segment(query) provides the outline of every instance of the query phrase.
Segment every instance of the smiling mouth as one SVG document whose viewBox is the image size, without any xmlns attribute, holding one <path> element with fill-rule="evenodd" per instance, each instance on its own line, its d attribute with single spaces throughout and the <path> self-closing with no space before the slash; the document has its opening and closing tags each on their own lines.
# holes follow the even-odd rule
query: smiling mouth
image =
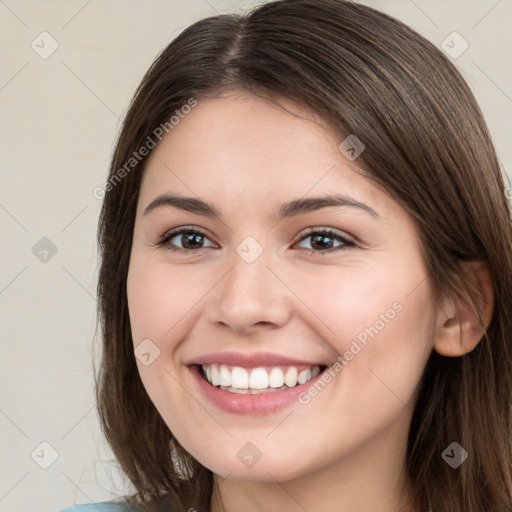
<svg viewBox="0 0 512 512">
<path fill-rule="evenodd" d="M 306 383 L 324 371 L 327 367 L 323 365 L 299 366 L 282 366 L 247 368 L 222 364 L 199 364 L 200 376 L 214 387 L 228 392 L 242 394 L 261 394 L 287 390 Z"/>
</svg>

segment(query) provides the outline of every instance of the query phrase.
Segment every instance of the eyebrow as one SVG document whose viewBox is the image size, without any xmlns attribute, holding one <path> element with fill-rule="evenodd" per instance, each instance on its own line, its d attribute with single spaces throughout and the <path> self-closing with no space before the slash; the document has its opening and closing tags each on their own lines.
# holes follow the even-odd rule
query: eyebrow
<svg viewBox="0 0 512 512">
<path fill-rule="evenodd" d="M 371 207 L 361 202 L 346 196 L 340 195 L 328 195 L 318 197 L 298 199 L 282 204 L 277 211 L 277 217 L 280 219 L 292 217 L 321 209 L 322 208 L 339 206 L 356 208 L 366 212 L 376 219 L 381 219 L 381 216 Z M 172 207 L 207 217 L 220 219 L 222 215 L 220 211 L 214 205 L 197 198 L 175 195 L 163 194 L 155 198 L 144 210 L 143 216 L 156 209 L 163 206 Z"/>
</svg>

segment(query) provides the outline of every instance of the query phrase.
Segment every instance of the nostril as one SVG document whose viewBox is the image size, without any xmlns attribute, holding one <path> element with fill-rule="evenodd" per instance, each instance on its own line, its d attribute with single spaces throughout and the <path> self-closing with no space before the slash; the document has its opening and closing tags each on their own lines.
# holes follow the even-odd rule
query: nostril
<svg viewBox="0 0 512 512">
<path fill-rule="evenodd" d="M 255 323 L 256 326 L 260 326 L 260 325 L 265 327 L 269 325 L 273 325 L 270 322 L 262 321 Z"/>
</svg>

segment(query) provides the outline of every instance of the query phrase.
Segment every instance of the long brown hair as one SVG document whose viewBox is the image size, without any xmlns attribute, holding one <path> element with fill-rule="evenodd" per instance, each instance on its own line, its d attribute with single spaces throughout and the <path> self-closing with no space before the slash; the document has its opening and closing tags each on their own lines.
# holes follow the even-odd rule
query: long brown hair
<svg viewBox="0 0 512 512">
<path fill-rule="evenodd" d="M 125 164 L 172 115 L 193 98 L 197 101 L 230 89 L 251 92 L 270 99 L 287 98 L 318 113 L 341 137 L 354 133 L 367 147 L 357 161 L 370 178 L 381 184 L 415 219 L 435 298 L 465 293 L 460 261 L 483 261 L 488 267 L 493 285 L 494 311 L 491 323 L 476 348 L 462 357 L 444 357 L 433 351 L 424 371 L 410 429 L 405 467 L 413 487 L 416 505 L 423 512 L 512 512 L 512 222 L 503 176 L 486 124 L 472 92 L 449 59 L 432 44 L 399 21 L 376 10 L 344 0 L 284 0 L 267 3 L 244 15 L 220 15 L 200 20 L 183 31 L 155 60 L 138 88 L 126 116 L 112 160 L 99 223 L 98 241 L 101 253 L 98 315 L 102 329 L 102 361 L 96 376 L 96 392 L 102 428 L 120 464 L 136 491 L 129 499 L 146 507 L 164 500 L 177 510 L 209 510 L 214 475 L 180 447 L 153 405 L 139 378 L 131 337 L 126 287 L 137 200 L 146 159 Z M 455 470 L 442 459 L 442 452 L 455 440 L 471 455 Z"/>
</svg>

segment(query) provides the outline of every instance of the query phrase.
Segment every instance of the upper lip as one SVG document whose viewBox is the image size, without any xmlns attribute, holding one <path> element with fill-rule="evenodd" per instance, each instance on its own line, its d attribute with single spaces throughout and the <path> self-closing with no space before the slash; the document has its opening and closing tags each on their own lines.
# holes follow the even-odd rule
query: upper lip
<svg viewBox="0 0 512 512">
<path fill-rule="evenodd" d="M 262 352 L 255 353 L 227 352 L 220 352 L 204 355 L 196 358 L 188 364 L 206 365 L 209 364 L 224 364 L 230 366 L 238 366 L 248 368 L 267 366 L 325 366 L 325 363 L 314 362 L 306 360 L 300 360 L 277 354 Z"/>
</svg>

